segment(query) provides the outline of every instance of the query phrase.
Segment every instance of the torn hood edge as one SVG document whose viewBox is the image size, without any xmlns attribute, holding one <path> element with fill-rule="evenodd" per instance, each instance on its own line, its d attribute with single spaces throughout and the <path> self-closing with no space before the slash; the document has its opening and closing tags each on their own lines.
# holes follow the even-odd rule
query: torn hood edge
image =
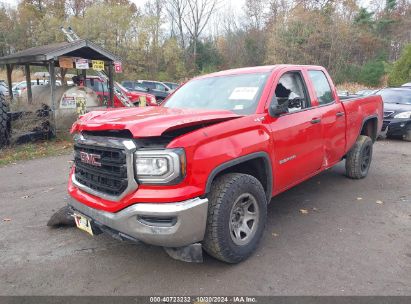
<svg viewBox="0 0 411 304">
<path fill-rule="evenodd" d="M 121 130 L 129 130 L 135 138 L 160 136 L 168 132 L 203 124 L 212 124 L 222 122 L 233 119 L 243 117 L 228 110 L 215 110 L 211 111 L 197 110 L 170 109 L 161 107 L 152 107 L 154 110 L 146 111 L 136 111 L 133 109 L 127 109 L 103 111 L 96 111 L 88 113 L 79 118 L 73 125 L 70 132 L 73 133 L 84 131 L 98 131 Z"/>
</svg>

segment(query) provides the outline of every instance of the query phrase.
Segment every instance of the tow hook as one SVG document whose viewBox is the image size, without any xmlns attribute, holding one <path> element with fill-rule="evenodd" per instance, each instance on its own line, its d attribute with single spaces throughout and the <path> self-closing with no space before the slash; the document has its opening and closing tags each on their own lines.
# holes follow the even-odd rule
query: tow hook
<svg viewBox="0 0 411 304">
<path fill-rule="evenodd" d="M 174 259 L 186 262 L 197 263 L 202 263 L 203 261 L 203 254 L 202 247 L 201 243 L 193 243 L 195 244 L 188 245 L 183 247 L 173 248 L 164 247 L 164 249 L 168 255 Z"/>
</svg>

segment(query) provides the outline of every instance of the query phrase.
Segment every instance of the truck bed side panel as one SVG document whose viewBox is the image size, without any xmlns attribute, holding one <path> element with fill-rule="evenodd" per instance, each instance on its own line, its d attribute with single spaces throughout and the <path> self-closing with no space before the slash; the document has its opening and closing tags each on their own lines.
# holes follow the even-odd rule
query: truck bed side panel
<svg viewBox="0 0 411 304">
<path fill-rule="evenodd" d="M 380 96 L 367 96 L 369 97 L 347 99 L 342 101 L 342 103 L 346 113 L 346 142 L 347 140 L 346 148 L 346 152 L 348 152 L 354 144 L 361 132 L 363 125 L 365 121 L 371 118 L 377 118 L 378 120 L 377 135 L 381 129 L 382 125 L 383 105 L 382 100 Z"/>
</svg>

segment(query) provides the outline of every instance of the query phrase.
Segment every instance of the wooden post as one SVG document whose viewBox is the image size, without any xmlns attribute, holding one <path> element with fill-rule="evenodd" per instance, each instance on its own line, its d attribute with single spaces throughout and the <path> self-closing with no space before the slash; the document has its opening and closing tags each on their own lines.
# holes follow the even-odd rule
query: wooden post
<svg viewBox="0 0 411 304">
<path fill-rule="evenodd" d="M 113 61 L 112 63 L 110 60 L 108 69 L 109 87 L 109 105 L 110 107 L 114 107 L 114 82 L 113 75 L 114 77 L 113 68 Z"/>
<path fill-rule="evenodd" d="M 33 103 L 32 102 L 32 94 L 31 79 L 30 70 L 30 66 L 29 64 L 25 64 L 26 83 L 27 85 L 27 99 L 29 104 Z"/>
<path fill-rule="evenodd" d="M 48 65 L 49 65 L 50 84 L 51 92 L 50 98 L 52 121 L 52 132 L 55 137 L 56 135 L 57 130 L 56 121 L 56 114 L 55 95 L 56 81 L 54 60 L 50 60 Z"/>
<path fill-rule="evenodd" d="M 6 65 L 7 74 L 7 78 L 8 86 L 10 101 L 14 100 L 13 99 L 13 94 L 12 87 L 13 89 L 12 80 L 12 75 L 13 65 L 9 64 Z"/>
</svg>

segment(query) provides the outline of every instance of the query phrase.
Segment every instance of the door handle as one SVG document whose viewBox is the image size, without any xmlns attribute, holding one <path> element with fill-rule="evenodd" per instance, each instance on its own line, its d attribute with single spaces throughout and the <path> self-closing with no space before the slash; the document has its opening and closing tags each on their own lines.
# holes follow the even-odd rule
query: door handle
<svg viewBox="0 0 411 304">
<path fill-rule="evenodd" d="M 344 112 L 337 112 L 336 115 L 337 117 L 341 117 L 345 115 Z"/>
<path fill-rule="evenodd" d="M 321 118 L 313 118 L 310 122 L 313 124 L 320 123 L 321 122 Z"/>
</svg>

